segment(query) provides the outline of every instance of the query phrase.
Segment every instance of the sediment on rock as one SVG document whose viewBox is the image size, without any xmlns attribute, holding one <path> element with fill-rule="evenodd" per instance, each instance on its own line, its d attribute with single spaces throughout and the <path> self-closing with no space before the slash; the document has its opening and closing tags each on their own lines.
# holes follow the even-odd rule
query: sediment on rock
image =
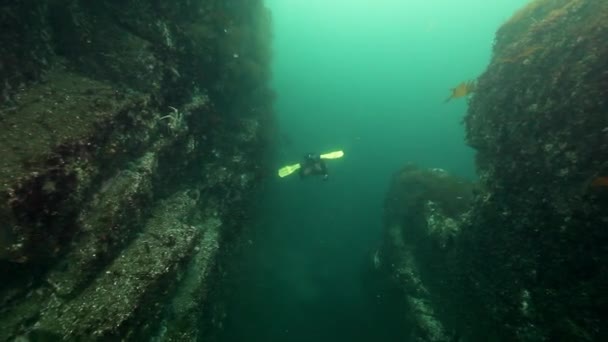
<svg viewBox="0 0 608 342">
<path fill-rule="evenodd" d="M 204 334 L 199 320 L 205 315 L 206 290 L 216 279 L 218 255 L 232 246 L 225 244 L 227 235 L 233 241 L 243 223 L 250 191 L 265 171 L 265 148 L 273 131 L 272 92 L 268 87 L 269 71 L 270 17 L 261 1 L 161 3 L 145 1 L 104 1 L 40 1 L 10 2 L 0 8 L 3 30 L 0 36 L 0 156 L 0 271 L 4 276 L 0 289 L 0 339 L 114 339 L 138 340 L 161 336 L 163 340 L 196 339 Z M 176 326 L 173 330 L 159 331 L 164 326 Z"/>
<path fill-rule="evenodd" d="M 498 30 L 493 59 L 486 71 L 479 77 L 477 93 L 472 97 L 466 118 L 467 140 L 477 151 L 477 163 L 483 191 L 475 202 L 468 226 L 463 235 L 463 267 L 483 271 L 472 272 L 470 279 L 488 313 L 486 317 L 505 338 L 527 341 L 550 340 L 602 340 L 608 338 L 608 331 L 600 322 L 608 316 L 608 304 L 604 290 L 608 272 L 606 268 L 608 234 L 605 228 L 608 221 L 606 187 L 598 186 L 596 180 L 608 175 L 607 163 L 600 156 L 608 155 L 608 101 L 608 45 L 605 38 L 608 34 L 608 3 L 604 1 L 545 1 L 533 1 Z"/>
<path fill-rule="evenodd" d="M 407 309 L 403 328 L 408 330 L 412 341 L 447 341 L 457 335 L 457 328 L 465 316 L 456 308 L 449 308 L 454 303 L 451 293 L 457 289 L 451 282 L 457 273 L 454 269 L 454 258 L 462 224 L 472 200 L 474 186 L 471 182 L 451 176 L 446 171 L 439 169 L 425 170 L 409 165 L 394 175 L 385 202 L 385 241 L 383 251 L 392 279 L 402 291 L 403 306 Z"/>
</svg>

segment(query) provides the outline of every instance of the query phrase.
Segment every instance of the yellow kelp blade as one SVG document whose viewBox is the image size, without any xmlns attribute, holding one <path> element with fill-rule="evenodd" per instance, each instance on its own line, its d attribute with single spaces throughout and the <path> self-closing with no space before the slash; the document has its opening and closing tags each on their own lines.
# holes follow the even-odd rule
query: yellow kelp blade
<svg viewBox="0 0 608 342">
<path fill-rule="evenodd" d="M 300 168 L 300 164 L 298 163 L 299 164 L 288 165 L 283 167 L 278 170 L 278 174 L 281 178 L 289 175 L 296 171 Z"/>
<path fill-rule="evenodd" d="M 320 155 L 320 158 L 325 159 L 334 159 L 341 158 L 344 154 L 344 152 L 340 150 L 341 151 L 336 151 Z"/>
</svg>

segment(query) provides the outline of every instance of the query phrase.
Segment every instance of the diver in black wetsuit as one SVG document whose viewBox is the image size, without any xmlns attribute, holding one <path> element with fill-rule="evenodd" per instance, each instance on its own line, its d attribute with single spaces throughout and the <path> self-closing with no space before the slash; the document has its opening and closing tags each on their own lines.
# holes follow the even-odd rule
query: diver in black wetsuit
<svg viewBox="0 0 608 342">
<path fill-rule="evenodd" d="M 301 163 L 286 165 L 280 168 L 277 173 L 279 177 L 283 178 L 294 173 L 299 170 L 300 178 L 304 178 L 313 175 L 318 175 L 322 176 L 324 180 L 328 180 L 328 171 L 325 162 L 326 159 L 337 159 L 344 156 L 344 152 L 340 150 L 335 151 L 318 155 L 310 153 L 306 155 Z"/>
<path fill-rule="evenodd" d="M 315 175 L 319 175 L 323 177 L 323 181 L 328 179 L 328 170 L 325 162 L 320 155 L 310 153 L 305 156 L 303 161 L 300 164 L 300 171 L 299 169 L 300 178 L 302 179 L 308 176 Z"/>
</svg>

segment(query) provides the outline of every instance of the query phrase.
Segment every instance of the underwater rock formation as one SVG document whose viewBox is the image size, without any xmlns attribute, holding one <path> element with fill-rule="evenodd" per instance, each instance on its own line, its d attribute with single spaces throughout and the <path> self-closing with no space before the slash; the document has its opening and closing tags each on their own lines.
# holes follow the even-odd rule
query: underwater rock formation
<svg viewBox="0 0 608 342">
<path fill-rule="evenodd" d="M 425 170 L 409 165 L 394 175 L 385 202 L 385 235 L 383 253 L 393 279 L 401 289 L 407 314 L 405 327 L 411 337 L 411 341 L 448 341 L 453 335 L 451 315 L 457 316 L 456 312 L 450 312 L 450 307 L 445 305 L 451 300 L 450 293 L 454 290 L 450 277 L 455 277 L 454 256 L 457 251 L 456 246 L 462 227 L 462 223 L 472 201 L 474 185 L 469 181 L 457 178 L 440 169 Z"/>
<path fill-rule="evenodd" d="M 230 248 L 245 216 L 248 193 L 266 169 L 264 149 L 273 125 L 272 107 L 273 95 L 268 86 L 270 54 L 270 16 L 261 1 L 210 1 L 165 3 L 143 0 L 109 1 L 10 1 L 0 6 L 0 18 L 3 27 L 0 36 L 0 237 L 0 341 L 18 338 L 82 340 L 122 338 L 127 339 L 192 340 L 202 336 L 203 318 L 212 316 L 204 302 L 218 275 L 218 255 Z"/>
<path fill-rule="evenodd" d="M 445 230 L 456 232 L 448 250 L 425 251 L 429 245 L 442 246 L 445 237 L 432 234 L 431 214 L 425 206 L 426 199 L 411 201 L 406 197 L 401 201 L 402 211 L 409 214 L 417 207 L 424 209 L 413 224 L 409 216 L 394 216 L 401 231 L 419 231 L 413 236 L 403 234 L 403 240 L 415 239 L 404 253 L 411 255 L 416 266 L 412 279 L 421 279 L 417 289 L 426 289 L 436 317 L 443 329 L 467 340 L 517 341 L 596 341 L 608 339 L 608 330 L 604 323 L 608 317 L 608 229 L 608 188 L 602 180 L 608 175 L 608 42 L 608 1 L 561 0 L 557 1 L 537 0 L 522 9 L 497 31 L 491 64 L 478 79 L 465 120 L 468 143 L 477 150 L 476 160 L 479 177 L 479 188 L 467 213 L 455 222 L 446 218 L 434 219 Z M 386 238 L 394 246 L 395 237 Z M 440 340 L 420 337 L 424 340 Z"/>
</svg>

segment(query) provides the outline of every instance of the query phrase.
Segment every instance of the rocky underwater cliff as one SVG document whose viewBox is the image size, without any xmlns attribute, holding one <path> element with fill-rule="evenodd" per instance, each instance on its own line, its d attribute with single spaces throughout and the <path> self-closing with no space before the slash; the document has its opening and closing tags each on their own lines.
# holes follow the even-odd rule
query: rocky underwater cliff
<svg viewBox="0 0 608 342">
<path fill-rule="evenodd" d="M 608 318 L 608 156 L 608 7 L 607 1 L 563 0 L 536 0 L 518 12 L 497 31 L 491 63 L 477 81 L 475 92 L 470 99 L 465 122 L 468 143 L 475 149 L 479 182 L 474 184 L 452 177 L 440 170 L 423 170 L 410 166 L 395 174 L 386 198 L 384 255 L 392 278 L 402 289 L 403 301 L 409 312 L 405 325 L 414 341 L 598 341 L 608 340 L 608 330 L 605 323 Z"/>
<path fill-rule="evenodd" d="M 237 235 L 247 218 L 246 205 L 251 189 L 266 172 L 266 147 L 273 128 L 272 93 L 268 86 L 270 55 L 270 16 L 262 1 L 163 1 L 136 0 L 70 1 L 7 1 L 0 5 L 0 243 L 0 340 L 111 340 L 119 337 L 126 340 L 194 340 L 204 334 L 201 327 L 214 321 L 213 313 L 203 304 L 220 272 L 218 257 L 231 244 L 238 243 Z"/>
</svg>

